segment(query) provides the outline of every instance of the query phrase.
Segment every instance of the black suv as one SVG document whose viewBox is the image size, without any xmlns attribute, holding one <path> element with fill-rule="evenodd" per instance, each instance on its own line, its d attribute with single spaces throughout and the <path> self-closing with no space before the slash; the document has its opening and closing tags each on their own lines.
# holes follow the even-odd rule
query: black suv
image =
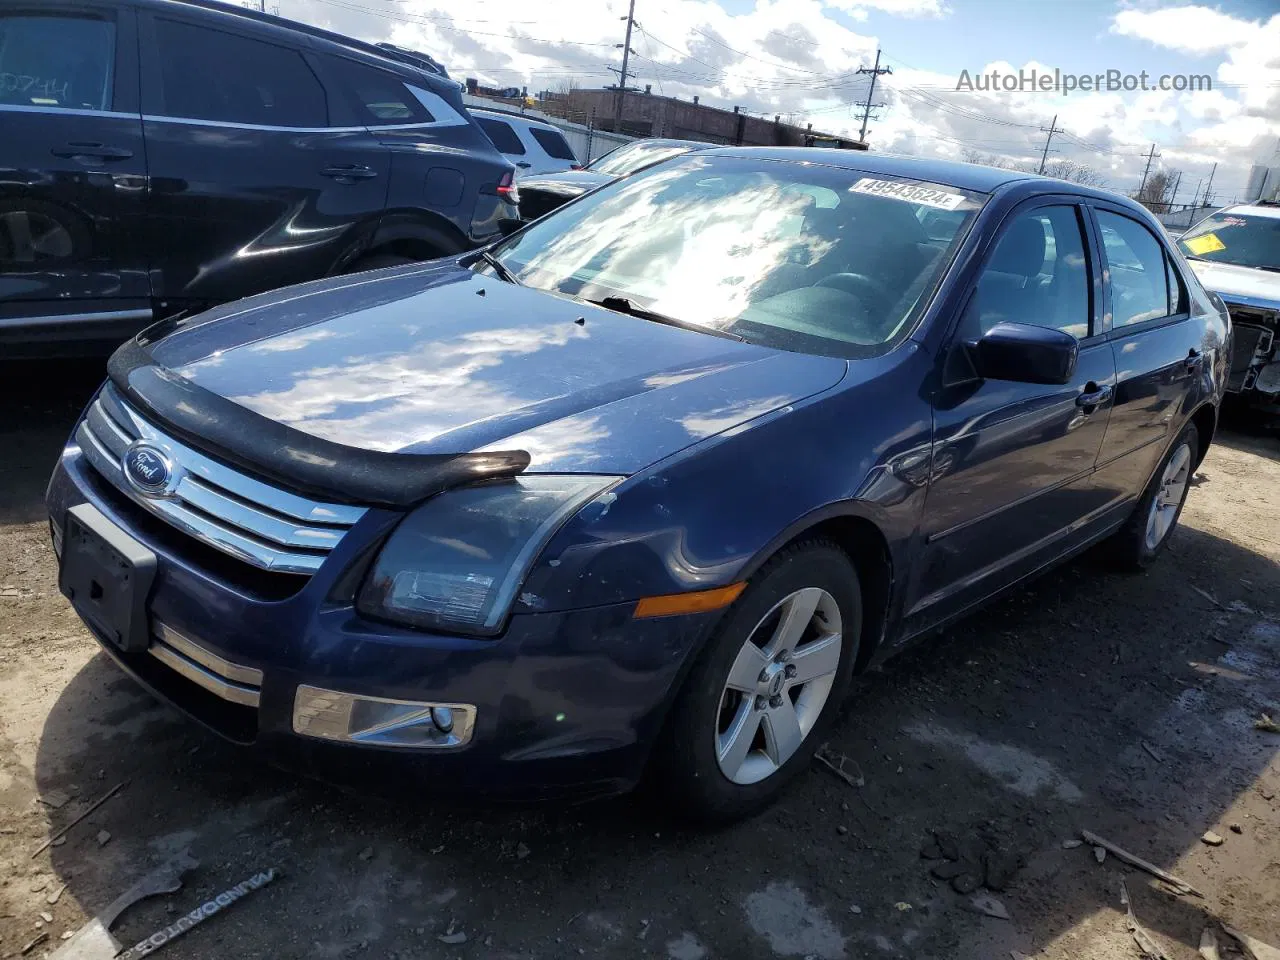
<svg viewBox="0 0 1280 960">
<path fill-rule="evenodd" d="M 301 281 L 460 252 L 498 237 L 505 222 L 518 218 L 512 168 L 468 115 L 457 84 L 377 46 L 207 0 L 0 0 L 0 356 L 60 353 L 119 341 L 152 320 Z"/>
</svg>

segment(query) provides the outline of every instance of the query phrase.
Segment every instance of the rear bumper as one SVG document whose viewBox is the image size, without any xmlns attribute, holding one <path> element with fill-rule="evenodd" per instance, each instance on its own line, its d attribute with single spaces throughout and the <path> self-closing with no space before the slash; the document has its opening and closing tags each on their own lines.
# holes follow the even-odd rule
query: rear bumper
<svg viewBox="0 0 1280 960">
<path fill-rule="evenodd" d="M 56 543 L 68 508 L 89 501 L 109 520 L 157 554 L 157 570 L 148 605 L 153 646 L 147 652 L 125 653 L 87 622 L 110 658 L 151 692 L 226 739 L 256 751 L 271 762 L 307 774 L 362 785 L 411 782 L 442 791 L 515 799 L 600 796 L 625 791 L 637 782 L 686 667 L 718 613 L 636 621 L 631 603 L 574 611 L 514 616 L 502 637 L 483 640 L 401 629 L 363 619 L 349 604 L 331 601 L 337 581 L 370 544 L 358 525 L 318 572 L 289 597 L 255 598 L 240 584 L 224 581 L 173 546 L 183 540 L 156 536 L 154 527 L 136 521 L 127 502 L 112 498 L 74 446 L 64 453 L 49 486 L 48 503 Z M 453 748 L 391 748 L 318 739 L 295 732 L 294 704 L 300 684 L 375 698 L 475 705 L 475 727 L 467 743 Z"/>
</svg>

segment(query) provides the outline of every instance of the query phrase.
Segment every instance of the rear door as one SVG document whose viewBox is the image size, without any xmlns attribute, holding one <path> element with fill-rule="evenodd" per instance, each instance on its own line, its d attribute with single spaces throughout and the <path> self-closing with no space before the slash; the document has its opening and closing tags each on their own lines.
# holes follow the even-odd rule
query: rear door
<svg viewBox="0 0 1280 960">
<path fill-rule="evenodd" d="M 330 119 L 350 112 L 330 95 L 307 58 L 307 38 L 212 10 L 196 13 L 142 14 L 143 117 L 151 177 L 150 221 L 161 253 L 154 262 L 156 292 L 170 310 L 227 300 L 326 275 L 343 259 L 363 225 L 376 222 L 386 199 L 390 160 L 386 152 L 371 148 L 369 134 L 361 125 L 335 126 Z"/>
<path fill-rule="evenodd" d="M 501 153 L 515 165 L 517 178 L 534 168 L 533 158 L 530 157 L 528 148 L 511 123 L 497 118 L 473 113 L 474 118 L 496 148 Z"/>
<path fill-rule="evenodd" d="M 561 132 L 552 127 L 530 124 L 526 130 L 528 137 L 535 142 L 542 154 L 540 169 L 531 172 L 560 172 L 578 166 L 578 161 L 569 144 Z"/>
<path fill-rule="evenodd" d="M 121 337 L 150 318 L 150 289 L 142 231 L 147 173 L 138 98 L 135 22 L 132 9 L 107 2 L 7 2 L 0 2 L 0 340 Z"/>
<path fill-rule="evenodd" d="M 1117 369 L 1114 407 L 1100 453 L 1097 483 L 1113 502 L 1138 496 L 1200 396 L 1206 357 L 1213 347 L 1203 342 L 1205 327 L 1191 316 L 1188 292 L 1163 242 L 1144 224 L 1117 207 L 1095 202 L 1091 207 L 1104 263 L 1107 327 Z"/>
</svg>

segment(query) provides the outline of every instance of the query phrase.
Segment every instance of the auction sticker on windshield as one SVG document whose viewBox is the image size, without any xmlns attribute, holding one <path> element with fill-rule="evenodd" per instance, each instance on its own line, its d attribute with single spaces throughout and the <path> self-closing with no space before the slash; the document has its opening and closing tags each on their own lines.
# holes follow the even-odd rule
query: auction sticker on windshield
<svg viewBox="0 0 1280 960">
<path fill-rule="evenodd" d="M 1224 250 L 1227 246 L 1212 232 L 1200 236 L 1184 240 L 1183 244 L 1193 255 L 1197 255 Z"/>
<path fill-rule="evenodd" d="M 947 192 L 939 189 L 896 181 L 862 178 L 851 187 L 850 191 L 885 197 L 946 210 L 957 210 L 967 199 L 962 195 Z"/>
</svg>

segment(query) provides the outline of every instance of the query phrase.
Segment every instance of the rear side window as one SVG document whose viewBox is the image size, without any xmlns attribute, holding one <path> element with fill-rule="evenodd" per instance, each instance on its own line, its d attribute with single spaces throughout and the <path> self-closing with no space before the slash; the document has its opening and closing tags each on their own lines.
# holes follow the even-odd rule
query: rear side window
<svg viewBox="0 0 1280 960">
<path fill-rule="evenodd" d="M 108 20 L 76 16 L 42 15 L 0 15 L 0 100 L 1 104 L 100 111 L 109 110 L 111 105 L 116 25 Z"/>
<path fill-rule="evenodd" d="M 1165 258 L 1169 290 L 1169 297 L 1168 314 L 1172 315 L 1184 312 L 1185 308 L 1184 288 L 1176 267 L 1174 265 L 1172 259 L 1166 254 Z"/>
<path fill-rule="evenodd" d="M 512 155 L 525 155 L 526 149 L 509 123 L 487 117 L 475 117 L 478 123 L 500 153 Z"/>
<path fill-rule="evenodd" d="M 435 119 L 421 102 L 397 76 L 356 62 L 334 57 L 327 60 L 352 100 L 361 123 L 376 125 L 427 123 Z"/>
<path fill-rule="evenodd" d="M 1099 209 L 1096 213 L 1106 255 L 1112 293 L 1113 327 L 1117 328 L 1166 316 L 1171 313 L 1168 269 L 1162 245 L 1144 226 L 1126 217 Z"/>
<path fill-rule="evenodd" d="M 266 126 L 297 127 L 325 127 L 328 114 L 323 88 L 299 52 L 292 49 L 199 26 L 157 18 L 156 29 L 164 111 L 166 116 Z"/>
<path fill-rule="evenodd" d="M 578 160 L 566 140 L 559 132 L 535 127 L 531 127 L 530 132 L 535 140 L 551 158 L 575 162 Z"/>
</svg>

